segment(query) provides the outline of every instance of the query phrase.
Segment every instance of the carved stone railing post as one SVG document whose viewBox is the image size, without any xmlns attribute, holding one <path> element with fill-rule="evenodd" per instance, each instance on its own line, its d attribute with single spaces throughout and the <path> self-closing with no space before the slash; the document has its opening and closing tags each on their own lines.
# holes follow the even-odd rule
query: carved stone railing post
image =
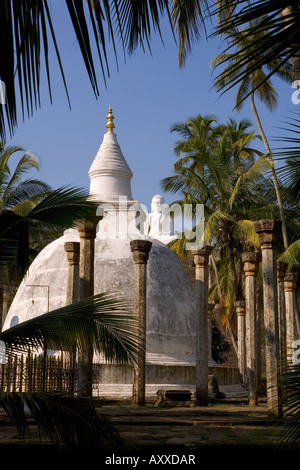
<svg viewBox="0 0 300 470">
<path fill-rule="evenodd" d="M 258 402 L 257 384 L 256 353 L 256 348 L 257 344 L 256 339 L 256 279 L 261 259 L 261 252 L 247 252 L 242 255 L 242 260 L 244 264 L 245 284 L 245 303 L 246 333 L 246 362 L 247 384 L 249 403 L 255 406 Z"/>
<path fill-rule="evenodd" d="M 287 359 L 290 364 L 292 360 L 292 355 L 295 351 L 293 347 L 293 342 L 297 339 L 297 329 L 296 320 L 297 310 L 295 293 L 296 291 L 296 284 L 298 277 L 298 273 L 287 273 L 284 279 L 285 307 L 286 307 L 286 317 L 287 349 Z"/>
<path fill-rule="evenodd" d="M 285 276 L 288 265 L 289 264 L 281 261 L 277 261 L 277 278 L 278 300 L 278 308 L 279 342 L 280 362 L 282 366 L 286 363 L 287 357 L 287 353 L 286 334 L 287 336 L 286 327 L 286 308 L 285 303 L 284 280 Z"/>
<path fill-rule="evenodd" d="M 102 217 L 96 217 L 92 219 L 83 221 L 79 226 L 80 244 L 79 271 L 79 301 L 94 295 L 94 260 L 95 248 L 96 228 L 98 223 Z M 93 347 L 78 352 L 78 395 L 84 397 L 92 396 L 93 361 Z"/>
<path fill-rule="evenodd" d="M 266 349 L 266 370 L 267 392 L 267 408 L 270 415 L 279 416 L 282 411 L 282 407 L 280 394 L 278 373 L 279 361 L 278 315 L 277 282 L 277 275 L 275 251 L 281 226 L 281 220 L 262 220 L 254 222 L 255 229 L 258 234 L 259 238 L 262 256 L 263 290 L 264 320 Z"/>
<path fill-rule="evenodd" d="M 80 246 L 80 242 L 65 242 L 64 248 L 67 254 L 68 266 L 67 292 L 66 297 L 66 304 L 68 305 L 73 303 L 79 300 L 79 268 Z"/>
<path fill-rule="evenodd" d="M 204 406 L 208 404 L 208 339 L 207 316 L 208 278 L 208 267 L 209 257 L 212 251 L 212 246 L 207 245 L 200 249 L 192 250 L 192 253 L 194 257 L 195 271 L 195 283 L 197 307 L 196 326 L 196 388 L 195 393 L 196 405 L 200 406 Z"/>
<path fill-rule="evenodd" d="M 237 331 L 238 339 L 237 343 L 238 353 L 238 362 L 241 380 L 242 383 L 245 387 L 247 383 L 246 368 L 246 350 L 245 327 L 245 301 L 235 301 L 234 305 L 236 310 L 237 320 Z"/>
<path fill-rule="evenodd" d="M 147 263 L 152 245 L 151 241 L 139 239 L 130 241 L 130 247 L 133 254 L 134 266 L 134 305 L 135 327 L 135 334 L 138 340 L 139 346 L 139 354 L 137 361 L 134 365 L 133 392 L 133 403 L 141 406 L 145 404 L 146 378 L 146 327 L 147 293 Z"/>
</svg>

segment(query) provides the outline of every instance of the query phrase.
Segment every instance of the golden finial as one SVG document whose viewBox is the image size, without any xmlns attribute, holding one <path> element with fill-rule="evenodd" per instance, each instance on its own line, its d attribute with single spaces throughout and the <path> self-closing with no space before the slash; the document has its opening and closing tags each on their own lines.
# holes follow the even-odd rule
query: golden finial
<svg viewBox="0 0 300 470">
<path fill-rule="evenodd" d="M 113 124 L 114 117 L 112 113 L 112 109 L 110 106 L 109 109 L 107 117 L 108 123 L 107 121 L 106 128 L 108 129 L 108 133 L 113 133 L 113 129 L 115 128 L 114 122 Z"/>
</svg>

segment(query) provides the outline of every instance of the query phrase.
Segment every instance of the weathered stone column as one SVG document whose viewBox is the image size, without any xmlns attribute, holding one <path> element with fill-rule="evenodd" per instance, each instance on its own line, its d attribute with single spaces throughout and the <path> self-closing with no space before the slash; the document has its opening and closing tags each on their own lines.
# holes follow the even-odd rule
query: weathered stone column
<svg viewBox="0 0 300 470">
<path fill-rule="evenodd" d="M 247 383 L 246 368 L 246 350 L 245 327 L 245 301 L 235 301 L 234 305 L 236 310 L 237 319 L 238 341 L 238 360 L 241 382 L 245 387 Z"/>
<path fill-rule="evenodd" d="M 284 279 L 285 275 L 288 265 L 289 264 L 281 261 L 277 261 L 277 278 L 278 300 L 278 308 L 279 342 L 280 363 L 282 367 L 286 363 L 287 357 L 286 334 L 286 311 L 285 302 L 284 283 Z"/>
<path fill-rule="evenodd" d="M 8 311 L 8 296 L 9 298 L 8 288 L 6 284 L 0 282 L 0 331 L 2 331 L 3 327 Z"/>
<path fill-rule="evenodd" d="M 95 218 L 95 219 L 83 222 L 79 227 L 80 243 L 79 275 L 80 279 L 79 286 L 79 298 L 80 300 L 94 295 L 94 256 L 95 248 L 96 228 L 98 223 L 101 218 Z"/>
<path fill-rule="evenodd" d="M 281 220 L 261 220 L 254 222 L 255 229 L 259 236 L 262 255 L 263 287 L 264 319 L 266 348 L 266 369 L 267 391 L 267 407 L 270 415 L 279 416 L 282 410 L 280 395 L 278 375 L 279 359 L 278 322 L 277 282 L 275 250 L 281 225 Z"/>
<path fill-rule="evenodd" d="M 151 241 L 139 239 L 130 241 L 130 247 L 133 254 L 134 266 L 134 305 L 135 327 L 135 333 L 139 343 L 140 354 L 134 366 L 133 389 L 133 403 L 141 406 L 145 404 L 146 376 L 146 323 L 147 289 L 147 263 L 152 245 Z"/>
<path fill-rule="evenodd" d="M 213 312 L 215 304 L 213 303 L 208 303 L 207 313 L 208 317 L 208 327 L 207 325 L 208 331 L 208 363 L 212 363 L 214 362 L 212 356 L 212 320 Z"/>
<path fill-rule="evenodd" d="M 68 305 L 73 303 L 79 300 L 79 266 L 80 246 L 80 242 L 65 242 L 64 248 L 67 254 L 68 264 L 68 274 L 67 285 L 66 304 Z"/>
<path fill-rule="evenodd" d="M 261 259 L 261 252 L 245 252 L 242 256 L 245 278 L 245 307 L 246 329 L 246 362 L 247 384 L 249 403 L 252 405 L 257 405 L 258 403 L 257 385 L 256 354 L 256 279 Z"/>
<path fill-rule="evenodd" d="M 296 313 L 297 315 L 296 300 L 295 294 L 296 290 L 296 285 L 298 277 L 298 273 L 287 273 L 284 279 L 285 307 L 286 307 L 286 325 L 287 341 L 286 339 L 287 347 L 287 359 L 290 364 L 291 362 L 291 356 L 295 351 L 292 346 L 292 343 L 297 339 Z"/>
<path fill-rule="evenodd" d="M 64 248 L 67 254 L 68 266 L 67 292 L 66 295 L 66 305 L 70 305 L 79 300 L 79 268 L 80 246 L 80 242 L 65 242 Z M 75 347 L 69 354 L 71 376 L 70 387 L 70 391 L 75 392 L 75 378 L 76 356 L 77 352 Z"/>
<path fill-rule="evenodd" d="M 212 251 L 212 246 L 207 245 L 200 249 L 192 250 L 192 253 L 194 257 L 195 271 L 195 283 L 197 307 L 196 328 L 196 388 L 195 393 L 196 405 L 200 406 L 204 406 L 208 404 L 208 339 L 207 316 L 208 275 L 208 265 L 209 257 Z"/>
<path fill-rule="evenodd" d="M 100 218 L 95 218 L 92 220 L 87 220 L 82 222 L 78 228 L 80 237 L 79 277 L 79 301 L 94 295 L 94 256 L 96 232 L 96 228 Z M 93 348 L 78 351 L 78 395 L 84 397 L 92 396 L 93 357 Z"/>
<path fill-rule="evenodd" d="M 257 373 L 257 389 L 259 395 L 262 390 L 262 367 L 261 340 L 262 322 L 263 300 L 263 285 L 257 285 L 256 296 L 256 359 L 257 363 L 256 367 Z"/>
</svg>

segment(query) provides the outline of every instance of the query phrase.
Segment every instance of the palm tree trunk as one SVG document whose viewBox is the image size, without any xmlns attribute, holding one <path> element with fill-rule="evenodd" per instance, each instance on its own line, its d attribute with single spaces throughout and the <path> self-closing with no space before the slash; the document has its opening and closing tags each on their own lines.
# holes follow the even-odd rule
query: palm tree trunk
<svg viewBox="0 0 300 470">
<path fill-rule="evenodd" d="M 235 264 L 233 248 L 231 243 L 229 243 L 228 246 L 229 254 L 230 264 L 232 275 L 232 277 L 234 282 L 234 286 L 235 300 L 240 300 L 241 292 L 240 285 L 237 273 Z"/>
<path fill-rule="evenodd" d="M 261 122 L 260 118 L 258 114 L 254 99 L 254 91 L 251 95 L 251 105 L 254 116 L 261 136 L 266 149 L 267 153 L 269 153 L 272 161 L 271 164 L 272 179 L 275 190 L 280 216 L 282 223 L 282 230 L 283 242 L 285 250 L 288 248 L 288 240 L 286 224 L 283 208 L 283 205 L 280 192 L 276 174 L 274 166 L 274 163 L 272 159 L 272 155 L 270 147 L 264 131 Z"/>
<path fill-rule="evenodd" d="M 210 259 L 211 257 L 211 260 L 215 276 L 215 278 L 217 286 L 219 298 L 220 299 L 222 294 L 221 292 L 221 288 L 219 280 L 219 276 L 216 264 L 214 257 L 214 255 L 212 252 Z"/>
</svg>

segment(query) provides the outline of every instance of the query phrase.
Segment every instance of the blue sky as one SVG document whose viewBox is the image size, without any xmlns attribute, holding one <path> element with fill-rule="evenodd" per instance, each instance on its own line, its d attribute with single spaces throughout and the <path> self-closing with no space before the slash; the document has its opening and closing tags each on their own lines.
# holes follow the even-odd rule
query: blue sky
<svg viewBox="0 0 300 470">
<path fill-rule="evenodd" d="M 164 194 L 160 186 L 161 179 L 172 174 L 175 158 L 173 147 L 177 136 L 169 131 L 174 123 L 183 121 L 198 114 L 214 114 L 222 123 L 231 117 L 239 119 L 247 118 L 254 122 L 249 102 L 238 115 L 233 111 L 235 90 L 222 96 L 214 90 L 212 71 L 210 67 L 211 60 L 223 50 L 218 40 L 205 39 L 195 44 L 182 70 L 178 66 L 178 50 L 166 22 L 163 30 L 164 46 L 158 35 L 154 35 L 151 43 L 152 55 L 139 49 L 124 62 L 123 55 L 119 54 L 118 71 L 112 49 L 109 53 L 110 75 L 105 89 L 99 63 L 95 57 L 99 81 L 100 97 L 95 99 L 63 2 L 52 1 L 53 20 L 60 50 L 72 107 L 70 111 L 55 55 L 52 50 L 50 56 L 53 105 L 50 104 L 45 79 L 42 88 L 42 107 L 34 112 L 34 116 L 19 122 L 19 126 L 11 140 L 7 144 L 19 145 L 37 154 L 41 162 L 41 168 L 37 176 L 55 188 L 65 185 L 89 187 L 88 170 L 101 144 L 104 135 L 108 108 L 112 105 L 118 140 L 124 155 L 133 172 L 132 187 L 133 197 L 150 209 L 152 196 L 158 193 L 164 195 L 168 204 L 175 198 L 172 194 Z M 279 106 L 275 113 L 271 113 L 263 107 L 258 106 L 265 130 L 270 140 L 284 132 L 278 129 L 285 117 L 296 109 L 291 100 L 293 91 L 287 83 L 273 80 L 279 95 Z"/>
</svg>

